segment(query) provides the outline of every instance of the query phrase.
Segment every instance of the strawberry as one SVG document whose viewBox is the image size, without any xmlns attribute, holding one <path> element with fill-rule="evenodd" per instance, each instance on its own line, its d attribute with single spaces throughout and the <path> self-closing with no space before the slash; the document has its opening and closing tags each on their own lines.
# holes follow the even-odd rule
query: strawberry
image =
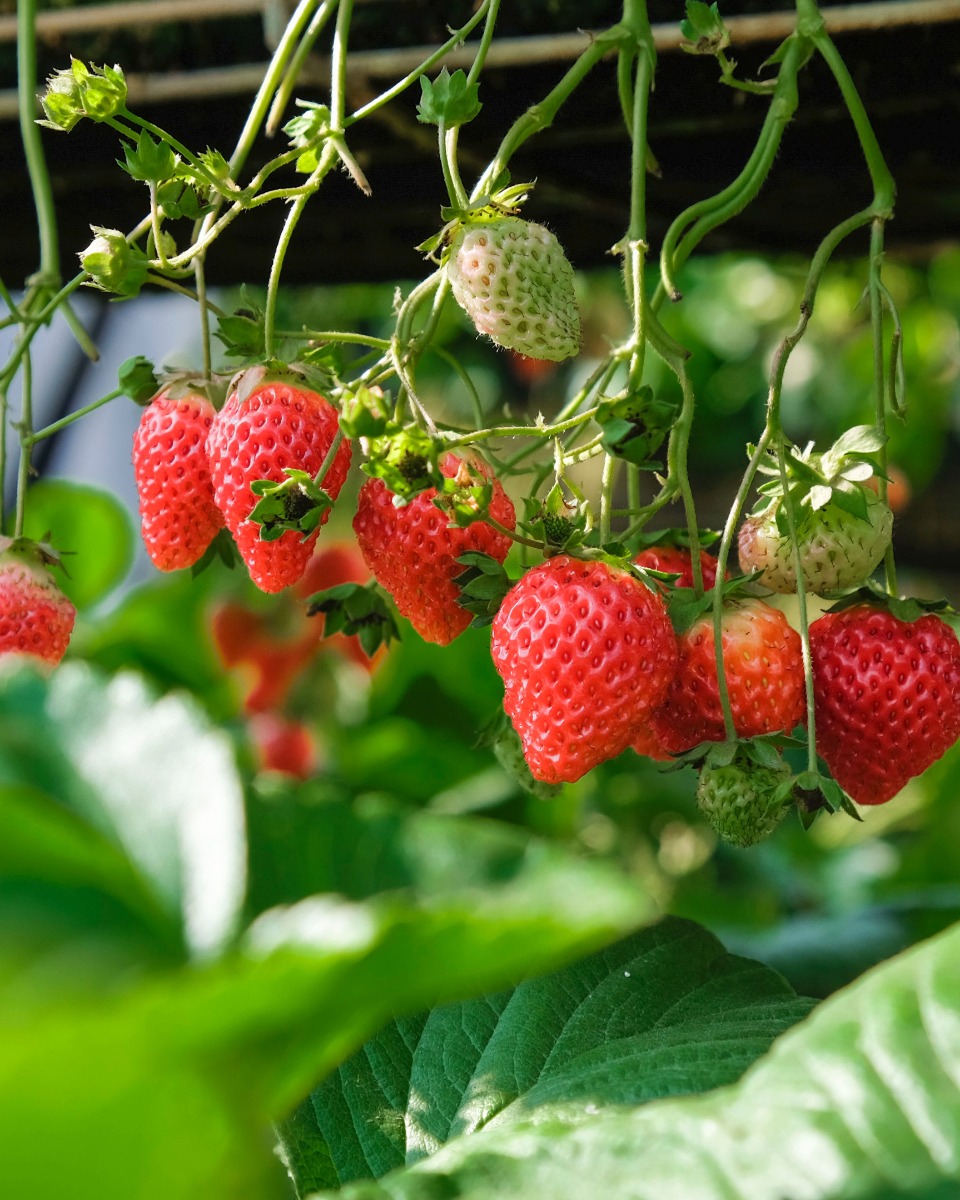
<svg viewBox="0 0 960 1200">
<path fill-rule="evenodd" d="M 748 847 L 769 836 L 781 821 L 790 806 L 790 797 L 785 785 L 792 777 L 788 767 L 771 768 L 739 757 L 729 764 L 705 764 L 701 771 L 696 792 L 698 807 L 722 840 L 738 847 Z"/>
<path fill-rule="evenodd" d="M 143 539 L 150 558 L 158 569 L 168 571 L 189 567 L 199 560 L 223 524 L 223 517 L 215 502 L 206 449 L 207 436 L 215 413 L 213 406 L 201 395 L 190 393 L 176 397 L 162 392 L 144 410 L 133 441 L 133 464 L 138 494 Z"/>
<path fill-rule="evenodd" d="M 543 226 L 515 217 L 507 216 L 488 221 L 465 221 L 453 236 L 446 271 L 455 297 L 480 333 L 488 335 L 496 344 L 533 359 L 559 361 L 579 353 L 580 323 L 571 267 L 554 235 Z"/>
<path fill-rule="evenodd" d="M 305 387 L 279 382 L 261 384 L 245 395 L 242 388 L 234 390 L 213 420 L 207 444 L 215 497 L 254 583 L 264 592 L 277 592 L 299 581 L 309 563 L 318 529 L 305 536 L 291 529 L 272 541 L 261 538 L 261 525 L 248 519 L 257 499 L 250 487 L 256 480 L 287 481 L 286 469 L 296 469 L 315 476 L 323 463 L 338 431 L 338 412 L 327 400 Z M 332 500 L 337 497 L 346 478 L 351 459 L 350 443 L 345 440 L 336 452 L 321 485 Z M 321 525 L 329 516 L 329 508 L 321 518 Z"/>
<path fill-rule="evenodd" d="M 480 519 L 463 528 L 449 524 L 449 518 L 432 503 L 438 492 L 433 487 L 421 492 L 405 505 L 398 507 L 393 503 L 393 495 L 380 478 L 371 478 L 361 488 L 353 526 L 363 557 L 379 584 L 391 594 L 398 608 L 425 640 L 445 646 L 470 625 L 472 614 L 458 603 L 460 592 L 453 580 L 465 570 L 456 558 L 468 552 L 481 552 L 502 563 L 510 547 L 510 539 Z M 502 525 L 512 530 L 516 520 L 513 505 L 496 479 L 488 512 Z M 441 462 L 441 472 L 450 479 L 471 468 L 488 479 L 493 478 L 490 469 L 482 460 L 471 458 L 469 462 L 449 452 Z"/>
<path fill-rule="evenodd" d="M 838 783 L 860 804 L 881 804 L 892 798 L 906 783 L 936 761 L 960 737 L 960 644 L 951 628 L 932 613 L 911 621 L 901 619 L 885 608 L 861 602 L 844 610 L 825 614 L 810 625 L 814 683 L 817 748 Z"/>
<path fill-rule="evenodd" d="M 307 780 L 316 772 L 319 758 L 316 744 L 309 728 L 300 721 L 292 720 L 273 712 L 263 712 L 251 716 L 248 727 L 256 754 L 258 770 L 284 774 L 300 780 Z"/>
<path fill-rule="evenodd" d="M 880 563 L 890 542 L 893 516 L 889 507 L 870 489 L 861 487 L 867 518 L 857 517 L 832 501 L 820 510 L 802 509 L 798 516 L 797 531 L 805 589 L 815 594 L 850 588 L 863 583 Z M 739 532 L 739 561 L 743 572 L 761 571 L 760 584 L 778 593 L 793 592 L 797 584 L 794 555 L 788 536 L 778 526 L 776 509 L 746 519 Z"/>
<path fill-rule="evenodd" d="M 654 761 L 669 761 L 672 756 L 664 748 L 651 724 L 645 724 L 633 737 L 631 745 L 635 752 Z"/>
<path fill-rule="evenodd" d="M 678 575 L 672 586 L 679 588 L 694 588 L 694 583 L 691 551 L 686 548 L 667 545 L 655 546 L 642 550 L 636 555 L 634 560 L 637 565 L 649 569 Z M 700 561 L 704 587 L 707 591 L 715 585 L 717 565 L 717 559 L 705 551 L 700 551 Z"/>
<path fill-rule="evenodd" d="M 804 711 L 804 679 L 800 639 L 782 613 L 760 600 L 750 599 L 730 603 L 722 617 L 723 663 L 735 729 L 739 737 L 747 738 L 767 733 L 790 730 L 802 720 Z M 679 638 L 679 663 L 676 675 L 653 721 L 653 730 L 666 752 L 681 754 L 704 741 L 724 741 L 725 735 L 717 676 L 712 612 L 700 616 Z"/>
<path fill-rule="evenodd" d="M 314 630 L 299 613 L 297 627 L 289 636 L 281 636 L 272 628 L 268 616 L 233 601 L 227 601 L 216 607 L 211 618 L 211 631 L 215 646 L 223 666 L 236 671 L 243 682 L 243 710 L 248 713 L 258 713 L 276 708 L 288 697 L 298 677 L 317 653 L 317 639 Z"/>
<path fill-rule="evenodd" d="M 59 663 L 66 651 L 74 625 L 76 613 L 75 607 L 56 585 L 47 567 L 57 559 L 42 546 L 23 538 L 0 537 L 0 654 L 16 653 L 30 655 L 52 664 Z"/>
<path fill-rule="evenodd" d="M 509 591 L 493 621 L 492 656 L 505 685 L 504 707 L 521 739 L 526 759 L 534 778 L 546 783 L 573 782 L 600 763 L 623 752 L 640 731 L 664 696 L 676 668 L 677 642 L 662 599 L 626 570 L 597 561 L 588 562 L 559 554 L 527 572 Z"/>
<path fill-rule="evenodd" d="M 369 577 L 369 571 L 363 557 L 355 543 L 343 541 L 315 552 L 302 578 L 296 586 L 296 595 L 302 599 L 307 599 L 316 593 L 346 583 L 363 584 Z M 322 614 L 310 619 L 310 629 L 315 642 L 336 650 L 367 670 L 372 670 L 383 655 L 376 653 L 372 659 L 364 651 L 357 636 L 337 633 L 324 637 L 324 620 Z"/>
</svg>

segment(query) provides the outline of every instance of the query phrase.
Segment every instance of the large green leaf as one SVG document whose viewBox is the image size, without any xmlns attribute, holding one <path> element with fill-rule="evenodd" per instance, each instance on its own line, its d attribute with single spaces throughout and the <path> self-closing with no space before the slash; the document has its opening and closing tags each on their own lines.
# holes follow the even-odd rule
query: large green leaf
<svg viewBox="0 0 960 1200">
<path fill-rule="evenodd" d="M 552 1200 L 582 1200 L 586 1195 L 631 1200 L 807 1200 L 956 1195 L 960 1189 L 960 927 L 956 927 L 877 968 L 821 1005 L 809 1018 L 785 1034 L 739 1083 L 702 1096 L 656 1102 L 640 1108 L 591 1115 L 587 1110 L 558 1119 L 549 1108 L 541 1124 L 535 1111 L 530 1122 L 456 1139 L 429 1159 L 379 1181 L 351 1185 L 338 1194 L 345 1200 L 425 1200 L 454 1195 L 460 1200 L 489 1200 L 493 1196 L 550 1196 Z"/>
<path fill-rule="evenodd" d="M 0 784 L 39 790 L 66 807 L 124 853 L 172 920 L 181 925 L 189 947 L 205 954 L 221 947 L 234 932 L 245 887 L 245 843 L 242 793 L 229 739 L 211 728 L 194 700 L 174 694 L 157 700 L 139 677 L 127 673 L 107 682 L 87 666 L 66 663 L 47 682 L 28 669 L 0 678 Z"/>
<path fill-rule="evenodd" d="M 108 594 L 123 578 L 129 569 L 133 554 L 133 531 L 130 518 L 123 506 L 111 494 L 85 486 L 60 480 L 42 480 L 31 487 L 26 508 L 25 533 L 36 540 L 51 540 L 56 548 L 63 553 L 66 570 L 58 575 L 57 583 L 80 609 L 91 606 Z"/>
<path fill-rule="evenodd" d="M 67 1183 L 73 1200 L 223 1200 L 242 1195 L 273 1196 L 260 1186 L 268 1164 L 267 1122 L 284 1114 L 318 1080 L 392 1017 L 503 984 L 597 946 L 637 922 L 646 907 L 634 889 L 600 869 L 565 862 L 559 855 L 543 859 L 497 890 L 464 889 L 456 898 L 419 903 L 407 896 L 386 896 L 358 905 L 328 895 L 262 914 L 237 947 L 216 961 L 145 979 L 122 995 L 42 1013 L 32 1020 L 0 999 L 0 1062 L 0 1195 L 54 1198 Z"/>
<path fill-rule="evenodd" d="M 640 1103 L 662 1096 L 707 1090 L 736 1080 L 782 1031 L 809 1013 L 812 1003 L 797 997 L 781 977 L 759 964 L 728 955 L 712 935 L 689 922 L 668 919 L 549 976 L 523 982 L 513 990 L 436 1009 L 427 1016 L 390 1025 L 318 1087 L 280 1132 L 284 1155 L 302 1195 L 319 1186 L 336 1186 L 364 1176 L 375 1177 L 434 1152 L 449 1140 L 487 1126 L 517 1124 L 535 1112 L 539 1120 L 570 1111 Z"/>
</svg>

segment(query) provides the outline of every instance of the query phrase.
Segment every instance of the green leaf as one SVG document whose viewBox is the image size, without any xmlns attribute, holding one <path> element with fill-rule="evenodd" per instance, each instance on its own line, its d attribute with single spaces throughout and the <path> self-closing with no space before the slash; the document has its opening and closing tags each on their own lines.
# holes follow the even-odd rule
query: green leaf
<svg viewBox="0 0 960 1200">
<path fill-rule="evenodd" d="M 56 582 L 80 610 L 91 607 L 110 593 L 126 575 L 132 562 L 134 541 L 133 530 L 128 512 L 111 494 L 78 484 L 55 480 L 42 480 L 31 487 L 27 499 L 25 530 L 27 536 L 39 541 L 49 540 L 63 554 L 66 570 L 56 572 Z"/>
<path fill-rule="evenodd" d="M 541 1122 L 615 1105 L 637 1105 L 659 1097 L 699 1091 L 735 1081 L 783 1030 L 808 1014 L 812 1002 L 798 998 L 780 976 L 756 963 L 730 956 L 710 934 L 689 922 L 669 918 L 555 974 L 524 982 L 510 991 L 433 1010 L 425 1019 L 394 1023 L 316 1089 L 293 1118 L 294 1137 L 280 1134 L 301 1195 L 318 1186 L 330 1187 L 421 1160 L 450 1141 L 486 1127 L 508 1127 L 534 1119 Z M 550 1192 L 500 1192 L 494 1187 L 489 1194 L 546 1195 Z"/>
<path fill-rule="evenodd" d="M 234 932 L 245 886 L 245 846 L 242 799 L 229 738 L 211 728 L 194 701 L 175 694 L 156 700 L 140 678 L 128 673 L 107 682 L 85 665 L 63 665 L 47 683 L 29 669 L 0 679 L 0 782 L 38 787 L 118 845 L 147 882 L 157 905 L 182 930 L 185 941 L 195 952 L 208 953 L 222 947 Z"/>
<path fill-rule="evenodd" d="M 650 1200 L 682 1195 L 683 1200 L 781 1200 L 785 1198 L 890 1197 L 901 1192 L 931 1196 L 946 1181 L 960 1182 L 960 927 L 956 927 L 883 965 L 821 1005 L 809 1018 L 782 1036 L 737 1084 L 702 1096 L 651 1104 L 643 1108 L 498 1129 L 455 1141 L 425 1162 L 373 1184 L 360 1184 L 337 1193 L 345 1200 L 430 1200 L 439 1195 L 456 1195 L 459 1200 L 487 1200 L 491 1196 L 550 1196 L 552 1200 L 575 1200 L 594 1195 Z"/>
</svg>

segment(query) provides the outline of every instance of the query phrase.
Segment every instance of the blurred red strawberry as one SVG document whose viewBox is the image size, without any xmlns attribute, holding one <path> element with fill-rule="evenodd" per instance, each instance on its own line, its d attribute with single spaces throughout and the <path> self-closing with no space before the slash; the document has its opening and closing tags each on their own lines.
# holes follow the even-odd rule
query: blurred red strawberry
<svg viewBox="0 0 960 1200">
<path fill-rule="evenodd" d="M 263 712 L 252 715 L 248 723 L 248 730 L 256 754 L 258 770 L 277 772 L 302 780 L 310 779 L 316 772 L 320 761 L 318 748 L 310 730 L 304 723 L 287 718 L 275 712 Z"/>
</svg>

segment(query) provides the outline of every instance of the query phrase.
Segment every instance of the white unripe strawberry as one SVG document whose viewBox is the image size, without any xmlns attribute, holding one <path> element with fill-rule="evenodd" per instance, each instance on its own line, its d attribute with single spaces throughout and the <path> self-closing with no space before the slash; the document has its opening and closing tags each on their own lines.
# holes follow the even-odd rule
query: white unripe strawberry
<svg viewBox="0 0 960 1200">
<path fill-rule="evenodd" d="M 867 488 L 863 488 L 867 518 L 858 517 L 831 502 L 818 511 L 802 510 L 797 530 L 805 590 L 817 594 L 854 587 L 866 581 L 882 560 L 891 538 L 893 516 L 889 507 Z M 739 532 L 739 561 L 743 572 L 761 571 L 760 583 L 779 594 L 795 591 L 797 582 L 794 554 L 789 540 L 778 527 L 775 509 L 747 519 Z"/>
<path fill-rule="evenodd" d="M 453 238 L 446 271 L 456 300 L 469 315 L 478 331 L 489 336 L 496 344 L 534 359 L 559 361 L 579 353 L 580 323 L 571 266 L 555 236 L 543 226 L 515 217 L 503 217 L 491 221 L 464 222 Z"/>
</svg>

